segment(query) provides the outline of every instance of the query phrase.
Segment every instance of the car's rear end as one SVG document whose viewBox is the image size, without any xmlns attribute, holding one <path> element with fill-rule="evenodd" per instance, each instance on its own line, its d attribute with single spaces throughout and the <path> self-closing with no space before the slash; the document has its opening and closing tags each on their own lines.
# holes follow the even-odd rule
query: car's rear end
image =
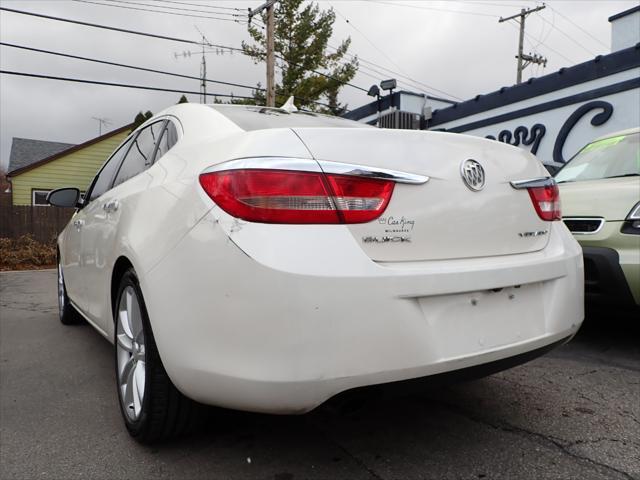
<svg viewBox="0 0 640 480">
<path fill-rule="evenodd" d="M 211 210 L 190 230 L 167 257 L 150 271 L 144 279 L 154 297 L 147 301 L 158 346 L 169 375 L 179 389 L 195 400 L 233 408 L 278 413 L 306 412 L 338 393 L 353 388 L 461 370 L 528 354 L 571 339 L 583 319 L 583 275 L 581 249 L 559 219 L 556 187 L 545 176 L 545 170 L 535 158 L 518 149 L 487 140 L 450 134 L 358 128 L 293 128 L 293 132 L 307 154 L 260 157 L 240 154 L 199 171 L 201 201 L 209 203 Z"/>
</svg>

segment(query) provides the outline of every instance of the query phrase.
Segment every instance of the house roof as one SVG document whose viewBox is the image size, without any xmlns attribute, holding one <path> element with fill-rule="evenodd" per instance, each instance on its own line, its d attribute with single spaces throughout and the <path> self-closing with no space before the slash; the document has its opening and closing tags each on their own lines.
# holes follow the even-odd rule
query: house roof
<svg viewBox="0 0 640 480">
<path fill-rule="evenodd" d="M 74 146 L 72 144 L 13 137 L 12 142 L 8 171 L 11 172 L 25 167 L 38 161 Z"/>
<path fill-rule="evenodd" d="M 50 154 L 38 160 L 17 168 L 12 168 L 11 162 L 7 177 L 12 177 L 23 173 L 37 167 L 55 160 L 63 156 L 74 152 L 104 140 L 128 130 L 132 130 L 134 126 L 134 122 L 112 131 L 106 133 L 100 136 L 96 137 L 78 145 L 60 144 L 58 145 L 66 145 L 66 148 Z M 12 153 L 11 160 L 13 157 L 13 146 L 12 149 Z M 55 143 L 53 142 L 42 142 L 45 143 Z"/>
</svg>

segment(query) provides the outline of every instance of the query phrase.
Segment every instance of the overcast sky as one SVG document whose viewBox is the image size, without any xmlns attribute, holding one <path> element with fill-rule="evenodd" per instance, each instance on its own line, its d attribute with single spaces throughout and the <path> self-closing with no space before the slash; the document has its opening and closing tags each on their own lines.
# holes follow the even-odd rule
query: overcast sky
<svg viewBox="0 0 640 480">
<path fill-rule="evenodd" d="M 331 46 L 350 36 L 352 40 L 351 53 L 361 58 L 361 70 L 351 83 L 366 89 L 382 79 L 396 77 L 401 88 L 454 99 L 465 99 L 515 83 L 518 30 L 515 21 L 499 23 L 498 19 L 541 4 L 533 1 L 493 1 L 320 0 L 322 9 L 334 8 L 337 14 Z M 177 101 L 181 94 L 139 90 L 0 75 L 0 162 L 4 167 L 8 162 L 12 136 L 78 144 L 98 135 L 98 122 L 91 117 L 105 118 L 110 121 L 107 131 L 129 123 L 140 109 L 156 112 Z M 214 1 L 194 0 L 0 0 L 0 6 L 198 41 L 201 31 L 209 42 L 236 47 L 249 36 L 244 24 L 219 19 L 245 18 L 246 8 L 259 6 L 263 0 Z M 0 39 L 4 42 L 189 75 L 199 76 L 200 60 L 197 46 L 109 31 L 1 11 L 0 16 Z M 551 1 L 545 9 L 529 16 L 526 22 L 525 51 L 544 55 L 549 60 L 546 69 L 535 66 L 527 68 L 524 78 L 543 75 L 610 52 L 610 31 L 609 16 L 637 5 L 638 1 Z M 198 91 L 200 82 L 59 57 L 0 46 L 0 64 L 3 70 Z M 223 54 L 207 54 L 208 78 L 249 85 L 264 84 L 264 67 L 237 53 L 230 55 L 228 51 Z M 371 100 L 364 92 L 347 86 L 341 91 L 340 100 L 355 108 Z M 244 94 L 250 91 L 241 88 L 209 84 L 208 92 Z M 138 10 L 132 8 L 173 12 L 181 15 Z M 198 95 L 187 95 L 190 101 L 198 102 Z M 192 55 L 184 57 L 181 53 L 191 50 Z M 391 70 L 383 72 L 378 66 Z"/>
</svg>

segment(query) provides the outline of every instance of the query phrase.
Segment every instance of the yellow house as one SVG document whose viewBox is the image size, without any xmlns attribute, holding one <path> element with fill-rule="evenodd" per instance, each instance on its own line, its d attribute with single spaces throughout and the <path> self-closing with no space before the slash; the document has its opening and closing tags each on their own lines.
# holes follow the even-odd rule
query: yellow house
<svg viewBox="0 0 640 480">
<path fill-rule="evenodd" d="M 48 192 L 54 189 L 64 187 L 77 187 L 84 193 L 99 169 L 108 157 L 127 136 L 131 131 L 134 125 L 130 124 L 100 136 L 78 145 L 71 146 L 51 155 L 10 171 L 7 176 L 11 182 L 12 198 L 13 205 L 47 205 L 45 200 Z"/>
</svg>

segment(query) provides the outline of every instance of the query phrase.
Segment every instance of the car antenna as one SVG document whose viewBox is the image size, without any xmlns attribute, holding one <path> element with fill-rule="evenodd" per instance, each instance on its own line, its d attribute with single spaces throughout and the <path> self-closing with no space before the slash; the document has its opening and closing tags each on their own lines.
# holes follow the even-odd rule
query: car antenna
<svg viewBox="0 0 640 480">
<path fill-rule="evenodd" d="M 297 112 L 298 110 L 294 103 L 294 96 L 290 96 L 286 102 L 280 107 L 280 109 L 285 111 L 288 113 Z"/>
</svg>

